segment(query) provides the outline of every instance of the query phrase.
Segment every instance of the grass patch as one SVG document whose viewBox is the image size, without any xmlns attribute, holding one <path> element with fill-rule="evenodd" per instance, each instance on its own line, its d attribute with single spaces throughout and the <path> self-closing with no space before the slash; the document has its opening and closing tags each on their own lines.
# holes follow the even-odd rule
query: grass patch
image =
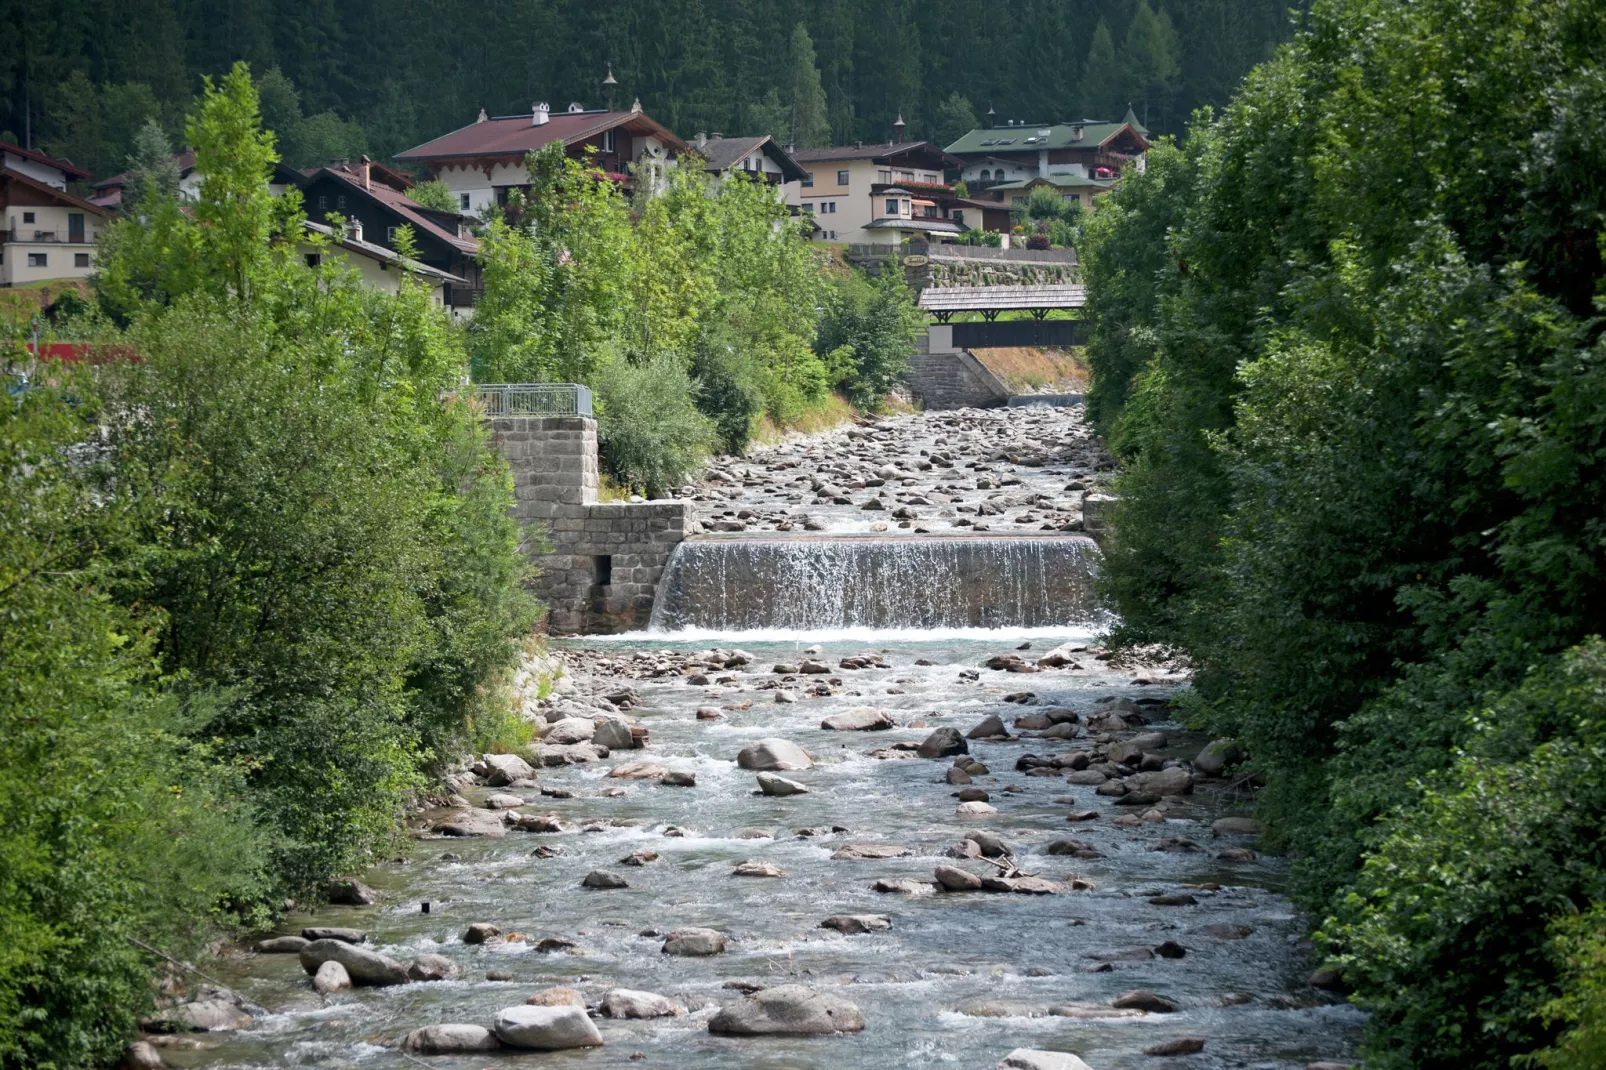
<svg viewBox="0 0 1606 1070">
<path fill-rule="evenodd" d="M 763 415 L 758 422 L 753 439 L 753 446 L 767 446 L 779 443 L 790 433 L 814 434 L 857 420 L 860 415 L 859 411 L 852 403 L 831 391 L 818 401 L 809 404 L 798 417 L 784 425 L 777 424 L 768 414 Z"/>
<path fill-rule="evenodd" d="M 1085 392 L 1090 381 L 1089 368 L 1082 348 L 1052 349 L 1029 347 L 997 347 L 975 349 L 970 351 L 979 361 L 1013 389 L 1020 392 L 1051 391 L 1078 393 Z"/>
</svg>

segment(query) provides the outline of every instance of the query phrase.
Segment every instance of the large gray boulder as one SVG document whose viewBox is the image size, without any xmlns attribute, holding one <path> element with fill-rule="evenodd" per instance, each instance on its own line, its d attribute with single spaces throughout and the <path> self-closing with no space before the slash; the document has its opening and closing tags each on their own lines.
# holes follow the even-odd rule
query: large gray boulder
<svg viewBox="0 0 1606 1070">
<path fill-rule="evenodd" d="M 1001 718 L 996 715 L 989 715 L 969 731 L 966 738 L 971 739 L 984 739 L 1007 736 L 1008 732 Z"/>
<path fill-rule="evenodd" d="M 268 938 L 257 942 L 253 950 L 260 954 L 275 954 L 298 953 L 311 941 L 306 938 L 293 935 Z"/>
<path fill-rule="evenodd" d="M 917 752 L 920 757 L 928 759 L 936 759 L 968 752 L 968 746 L 958 730 L 950 727 L 943 727 L 933 730 L 920 745 Z"/>
<path fill-rule="evenodd" d="M 308 974 L 315 974 L 326 961 L 335 961 L 345 968 L 354 984 L 370 986 L 389 986 L 409 983 L 406 968 L 397 961 L 372 950 L 336 940 L 322 939 L 313 941 L 299 953 L 300 962 Z"/>
<path fill-rule="evenodd" d="M 1009 1053 L 998 1065 L 999 1070 L 1092 1070 L 1086 1063 L 1074 1054 L 1033 1049 L 1018 1048 Z"/>
<path fill-rule="evenodd" d="M 493 1031 L 502 1043 L 512 1047 L 530 1050 L 550 1051 L 599 1046 L 603 1044 L 602 1036 L 583 1008 L 571 1006 L 533 1006 L 528 1004 L 505 1008 L 497 1012 L 493 1020 Z"/>
<path fill-rule="evenodd" d="M 864 1027 L 863 1015 L 856 1006 L 840 997 L 797 984 L 788 984 L 765 989 L 738 1003 L 727 1005 L 709 1021 L 709 1033 L 736 1036 L 789 1035 L 820 1035 L 861 1031 Z"/>
<path fill-rule="evenodd" d="M 543 744 L 568 745 L 591 742 L 595 733 L 595 723 L 588 718 L 573 717 L 561 720 L 550 725 L 542 738 Z"/>
<path fill-rule="evenodd" d="M 604 1017 L 623 1019 L 645 1019 L 675 1016 L 684 1012 L 684 1007 L 667 997 L 651 992 L 623 989 L 615 989 L 605 993 L 599 1009 Z"/>
<path fill-rule="evenodd" d="M 874 731 L 887 730 L 895 727 L 895 722 L 886 711 L 868 707 L 863 707 L 825 717 L 821 723 L 821 729 L 836 731 Z"/>
<path fill-rule="evenodd" d="M 595 726 L 591 741 L 595 744 L 607 747 L 611 750 L 626 750 L 635 748 L 635 744 L 629 723 L 624 718 L 604 716 L 595 719 Z"/>
<path fill-rule="evenodd" d="M 760 789 L 765 796 L 788 796 L 808 793 L 809 788 L 798 782 L 774 773 L 766 772 L 760 772 L 756 778 Z"/>
<path fill-rule="evenodd" d="M 484 754 L 481 760 L 487 768 L 487 785 L 494 787 L 506 786 L 517 780 L 529 779 L 535 777 L 535 770 L 520 756 L 509 754 Z"/>
<path fill-rule="evenodd" d="M 1127 778 L 1127 786 L 1135 792 L 1166 796 L 1191 793 L 1193 788 L 1193 777 L 1185 770 L 1178 767 L 1150 772 L 1139 773 Z"/>
<path fill-rule="evenodd" d="M 677 930 L 669 933 L 661 949 L 663 954 L 690 957 L 704 957 L 724 953 L 726 946 L 726 937 L 716 930 L 695 927 Z"/>
<path fill-rule="evenodd" d="M 1196 770 L 1204 776 L 1217 777 L 1221 776 L 1227 768 L 1242 761 L 1244 757 L 1243 750 L 1235 739 L 1223 738 L 1210 741 L 1199 753 L 1194 760 L 1193 764 Z"/>
<path fill-rule="evenodd" d="M 757 771 L 788 771 L 805 770 L 812 767 L 813 762 L 802 748 L 788 740 L 777 738 L 770 738 L 758 741 L 742 749 L 738 754 L 737 763 L 740 768 Z"/>
<path fill-rule="evenodd" d="M 485 1027 L 472 1024 L 453 1023 L 430 1026 L 414 1030 L 407 1035 L 402 1044 L 403 1050 L 424 1054 L 456 1054 L 499 1050 L 501 1045 L 495 1034 Z"/>
<path fill-rule="evenodd" d="M 246 1028 L 253 1024 L 253 1018 L 230 1000 L 214 998 L 179 1004 L 168 1009 L 145 1024 L 152 1032 L 201 1032 L 224 1031 Z"/>
<path fill-rule="evenodd" d="M 432 826 L 432 831 L 440 835 L 455 837 L 504 837 L 507 832 L 507 826 L 500 812 L 474 808 L 459 808 L 449 812 Z"/>
<path fill-rule="evenodd" d="M 330 959 L 319 966 L 313 977 L 313 988 L 321 995 L 353 988 L 353 982 L 348 972 L 338 960 Z"/>
</svg>

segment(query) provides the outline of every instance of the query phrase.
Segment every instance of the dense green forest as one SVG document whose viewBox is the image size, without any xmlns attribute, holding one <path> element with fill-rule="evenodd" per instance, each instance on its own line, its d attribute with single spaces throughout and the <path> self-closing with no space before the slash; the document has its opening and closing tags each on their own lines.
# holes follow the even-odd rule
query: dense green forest
<svg viewBox="0 0 1606 1070">
<path fill-rule="evenodd" d="M 1195 106 L 1225 101 L 1245 72 L 1291 32 L 1288 2 L 1264 0 L 1025 0 L 1001 10 L 969 0 L 394 0 L 229 0 L 4 0 L 4 25 L 21 28 L 0 52 L 0 133 L 70 157 L 99 177 L 122 169 L 135 131 L 148 116 L 159 116 L 177 141 L 201 78 L 244 59 L 260 77 L 277 68 L 283 79 L 263 83 L 263 112 L 293 165 L 366 151 L 378 159 L 470 122 L 482 106 L 494 115 L 526 111 L 535 100 L 603 105 L 602 77 L 612 64 L 620 107 L 639 97 L 646 111 L 678 132 L 776 133 L 804 144 L 886 139 L 901 112 L 911 137 L 948 141 L 994 108 L 998 121 L 1120 116 L 1129 100 L 1157 131 L 1177 130 Z"/>
<path fill-rule="evenodd" d="M 1162 146 L 1091 214 L 1081 246 L 1094 321 L 1092 415 L 1123 464 L 1105 582 L 1128 640 L 1175 644 L 1197 660 L 1195 719 L 1246 747 L 1263 817 L 1294 858 L 1297 896 L 1319 926 L 1319 948 L 1370 1014 L 1367 1068 L 1600 1067 L 1606 1060 L 1606 557 L 1606 138 L 1606 6 L 1545 0 L 1318 0 L 1297 40 L 1253 74 L 1224 111 L 1196 118 L 1182 147 Z"/>
</svg>

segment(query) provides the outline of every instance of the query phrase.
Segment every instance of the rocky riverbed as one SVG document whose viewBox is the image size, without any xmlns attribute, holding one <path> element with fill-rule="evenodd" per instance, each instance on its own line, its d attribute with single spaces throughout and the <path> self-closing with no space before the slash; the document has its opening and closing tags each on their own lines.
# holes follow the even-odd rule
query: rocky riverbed
<svg viewBox="0 0 1606 1070">
<path fill-rule="evenodd" d="M 796 436 L 779 445 L 755 450 L 747 458 L 723 458 L 708 467 L 699 482 L 682 490 L 698 504 L 705 530 L 712 532 L 776 531 L 932 533 L 1082 531 L 1082 500 L 1114 466 L 1082 419 L 1082 408 L 1045 406 L 947 411 L 867 420 L 818 435 Z"/>
<path fill-rule="evenodd" d="M 412 849 L 331 889 L 335 902 L 227 950 L 204 968 L 224 988 L 192 987 L 154 1021 L 145 1057 L 183 1066 L 561 1066 L 772 1067 L 1002 1066 L 1042 1070 L 1342 1066 L 1357 1042 L 1361 1016 L 1322 985 L 1282 887 L 1285 863 L 1261 851 L 1232 744 L 1187 731 L 1172 715 L 1189 667 L 1155 652 L 1107 653 L 1093 625 L 638 635 L 561 640 L 521 680 L 538 739 L 513 753 L 478 755 L 411 815 Z M 934 536 L 1005 525 L 1014 531 L 1073 530 L 1106 461 L 1072 409 L 937 413 L 872 422 L 714 465 L 696 491 L 713 514 L 755 533 L 801 527 L 857 536 L 879 524 Z"/>
</svg>

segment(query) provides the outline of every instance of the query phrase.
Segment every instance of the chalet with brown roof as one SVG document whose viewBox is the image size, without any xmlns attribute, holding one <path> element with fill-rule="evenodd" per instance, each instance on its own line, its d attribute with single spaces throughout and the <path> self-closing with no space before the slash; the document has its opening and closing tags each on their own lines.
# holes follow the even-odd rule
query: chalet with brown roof
<svg viewBox="0 0 1606 1070">
<path fill-rule="evenodd" d="M 979 209 L 969 209 L 970 217 L 946 182 L 945 173 L 960 166 L 962 162 L 931 142 L 892 142 L 800 150 L 792 155 L 806 172 L 801 181 L 787 185 L 788 202 L 813 215 L 820 229 L 815 236 L 818 240 L 857 243 L 895 243 L 908 236 L 955 235 L 982 224 Z"/>
<path fill-rule="evenodd" d="M 571 158 L 593 157 L 596 166 L 628 185 L 640 179 L 653 183 L 663 167 L 691 149 L 685 141 L 641 111 L 639 101 L 628 111 L 590 110 L 572 103 L 566 112 L 553 113 L 546 103 L 536 103 L 528 114 L 488 118 L 482 110 L 478 121 L 396 155 L 397 161 L 421 165 L 454 192 L 462 213 L 475 216 L 489 206 L 505 206 L 510 191 L 529 187 L 530 178 L 525 163 L 527 155 L 557 141 Z"/>
<path fill-rule="evenodd" d="M 704 167 L 717 184 L 730 173 L 742 173 L 775 186 L 782 186 L 789 182 L 801 182 L 806 173 L 803 167 L 770 136 L 727 138 L 718 133 L 711 135 L 697 133 L 690 149 L 702 158 Z"/>
<path fill-rule="evenodd" d="M 0 233 L 0 286 L 18 286 L 51 279 L 87 278 L 94 269 L 94 241 L 110 216 L 106 210 L 67 192 L 67 183 L 89 177 L 87 173 L 68 162 L 13 145 L 0 143 L 0 218 L 5 224 Z"/>
<path fill-rule="evenodd" d="M 324 224 L 336 215 L 345 221 L 347 236 L 394 252 L 401 227 L 411 227 L 416 262 L 450 276 L 443 302 L 456 314 L 467 314 L 479 295 L 478 241 L 468 232 L 468 217 L 419 205 L 407 196 L 413 180 L 391 169 L 365 161 L 357 164 L 344 163 L 310 169 L 301 182 L 304 209 L 309 219 Z"/>
</svg>

